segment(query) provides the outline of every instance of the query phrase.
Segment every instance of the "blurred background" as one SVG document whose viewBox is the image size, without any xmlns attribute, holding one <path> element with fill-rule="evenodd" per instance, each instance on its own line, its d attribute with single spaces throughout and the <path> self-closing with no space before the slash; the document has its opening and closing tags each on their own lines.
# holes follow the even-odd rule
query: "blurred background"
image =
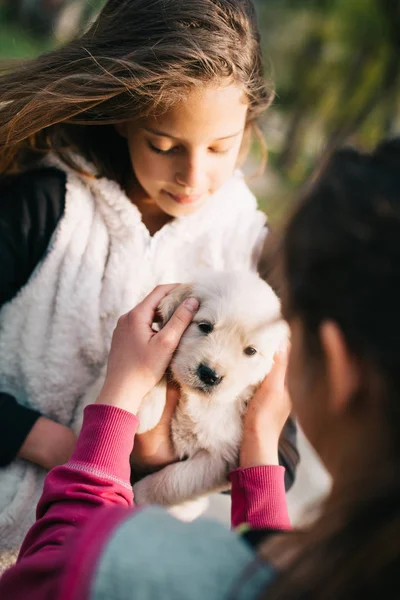
<svg viewBox="0 0 400 600">
<path fill-rule="evenodd" d="M 277 223 L 283 219 L 296 191 L 309 175 L 323 163 L 336 146 L 351 142 L 365 149 L 373 147 L 380 138 L 399 132 L 400 116 L 400 0 L 256 0 L 261 28 L 267 75 L 275 82 L 277 97 L 262 124 L 269 152 L 267 168 L 262 176 L 256 176 L 260 160 L 260 150 L 254 146 L 246 169 L 250 183 L 272 222 Z M 0 60 L 19 59 L 31 56 L 65 42 L 94 19 L 105 0 L 0 0 Z"/>
<path fill-rule="evenodd" d="M 400 0 L 256 0 L 261 29 L 267 74 L 275 83 L 277 96 L 262 125 L 268 148 L 268 162 L 264 174 L 255 176 L 260 164 L 261 152 L 255 143 L 246 168 L 249 183 L 274 226 L 282 224 L 301 186 L 323 163 L 337 146 L 350 143 L 369 150 L 382 138 L 400 131 Z M 0 0 L 0 61 L 18 60 L 38 54 L 66 41 L 88 25 L 95 17 L 105 0 Z M 294 523 L 302 519 L 305 506 L 322 496 L 329 486 L 329 479 L 300 432 L 301 465 L 296 483 L 289 495 L 289 507 Z M 212 500 L 208 514 L 229 524 L 229 498 L 218 494 Z"/>
</svg>

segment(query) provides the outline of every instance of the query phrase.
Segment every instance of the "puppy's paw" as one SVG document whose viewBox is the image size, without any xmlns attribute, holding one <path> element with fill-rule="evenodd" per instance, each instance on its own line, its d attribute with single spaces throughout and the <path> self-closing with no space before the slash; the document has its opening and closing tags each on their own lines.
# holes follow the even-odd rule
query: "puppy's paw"
<svg viewBox="0 0 400 600">
<path fill-rule="evenodd" d="M 133 485 L 134 503 L 139 506 L 151 504 L 157 504 L 161 503 L 156 499 L 156 494 L 154 494 L 154 488 L 151 484 L 151 476 L 147 476 L 142 479 Z"/>
<path fill-rule="evenodd" d="M 175 517 L 180 520 L 186 522 L 190 522 L 196 519 L 202 515 L 207 509 L 209 505 L 209 499 L 204 496 L 196 499 L 172 506 L 168 508 L 168 512 Z"/>
</svg>

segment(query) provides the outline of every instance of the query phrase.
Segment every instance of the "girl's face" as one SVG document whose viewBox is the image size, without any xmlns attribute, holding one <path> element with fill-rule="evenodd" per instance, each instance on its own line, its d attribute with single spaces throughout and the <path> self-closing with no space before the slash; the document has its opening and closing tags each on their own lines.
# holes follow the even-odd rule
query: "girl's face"
<svg viewBox="0 0 400 600">
<path fill-rule="evenodd" d="M 145 195 L 147 202 L 153 203 L 164 213 L 175 218 L 190 214 L 198 210 L 231 176 L 236 166 L 246 123 L 247 105 L 246 98 L 241 88 L 233 84 L 222 87 L 206 87 L 201 90 L 194 90 L 181 102 L 158 118 L 149 118 L 139 125 L 129 122 L 118 128 L 120 133 L 127 138 L 133 171 Z"/>
</svg>

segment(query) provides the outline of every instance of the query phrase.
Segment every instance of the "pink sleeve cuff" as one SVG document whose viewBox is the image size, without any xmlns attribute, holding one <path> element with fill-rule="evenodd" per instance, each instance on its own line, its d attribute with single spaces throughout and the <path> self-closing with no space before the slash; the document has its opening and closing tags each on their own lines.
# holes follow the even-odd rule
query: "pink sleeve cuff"
<svg viewBox="0 0 400 600">
<path fill-rule="evenodd" d="M 241 524 L 247 523 L 254 528 L 277 529 L 282 530 L 291 529 L 286 500 L 284 477 L 285 469 L 280 466 L 260 466 L 243 469 L 239 468 L 229 473 L 229 479 L 233 485 L 231 495 L 232 499 L 231 518 L 232 526 L 236 527 Z"/>
<path fill-rule="evenodd" d="M 129 458 L 133 447 L 134 437 L 139 424 L 139 419 L 131 413 L 122 409 L 108 405 L 98 404 L 92 404 L 85 407 L 83 425 L 75 449 L 66 466 L 79 465 L 92 472 L 106 473 L 120 480 L 129 481 L 130 477 L 130 467 Z"/>
</svg>

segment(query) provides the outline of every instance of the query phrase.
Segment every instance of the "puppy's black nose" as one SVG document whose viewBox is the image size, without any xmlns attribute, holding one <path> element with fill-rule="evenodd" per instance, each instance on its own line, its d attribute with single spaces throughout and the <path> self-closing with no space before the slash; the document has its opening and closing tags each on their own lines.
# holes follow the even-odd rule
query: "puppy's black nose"
<svg viewBox="0 0 400 600">
<path fill-rule="evenodd" d="M 207 385 L 211 385 L 213 386 L 217 385 L 222 381 L 222 377 L 217 374 L 213 369 L 204 364 L 200 364 L 197 370 L 197 374 L 200 380 Z"/>
</svg>

